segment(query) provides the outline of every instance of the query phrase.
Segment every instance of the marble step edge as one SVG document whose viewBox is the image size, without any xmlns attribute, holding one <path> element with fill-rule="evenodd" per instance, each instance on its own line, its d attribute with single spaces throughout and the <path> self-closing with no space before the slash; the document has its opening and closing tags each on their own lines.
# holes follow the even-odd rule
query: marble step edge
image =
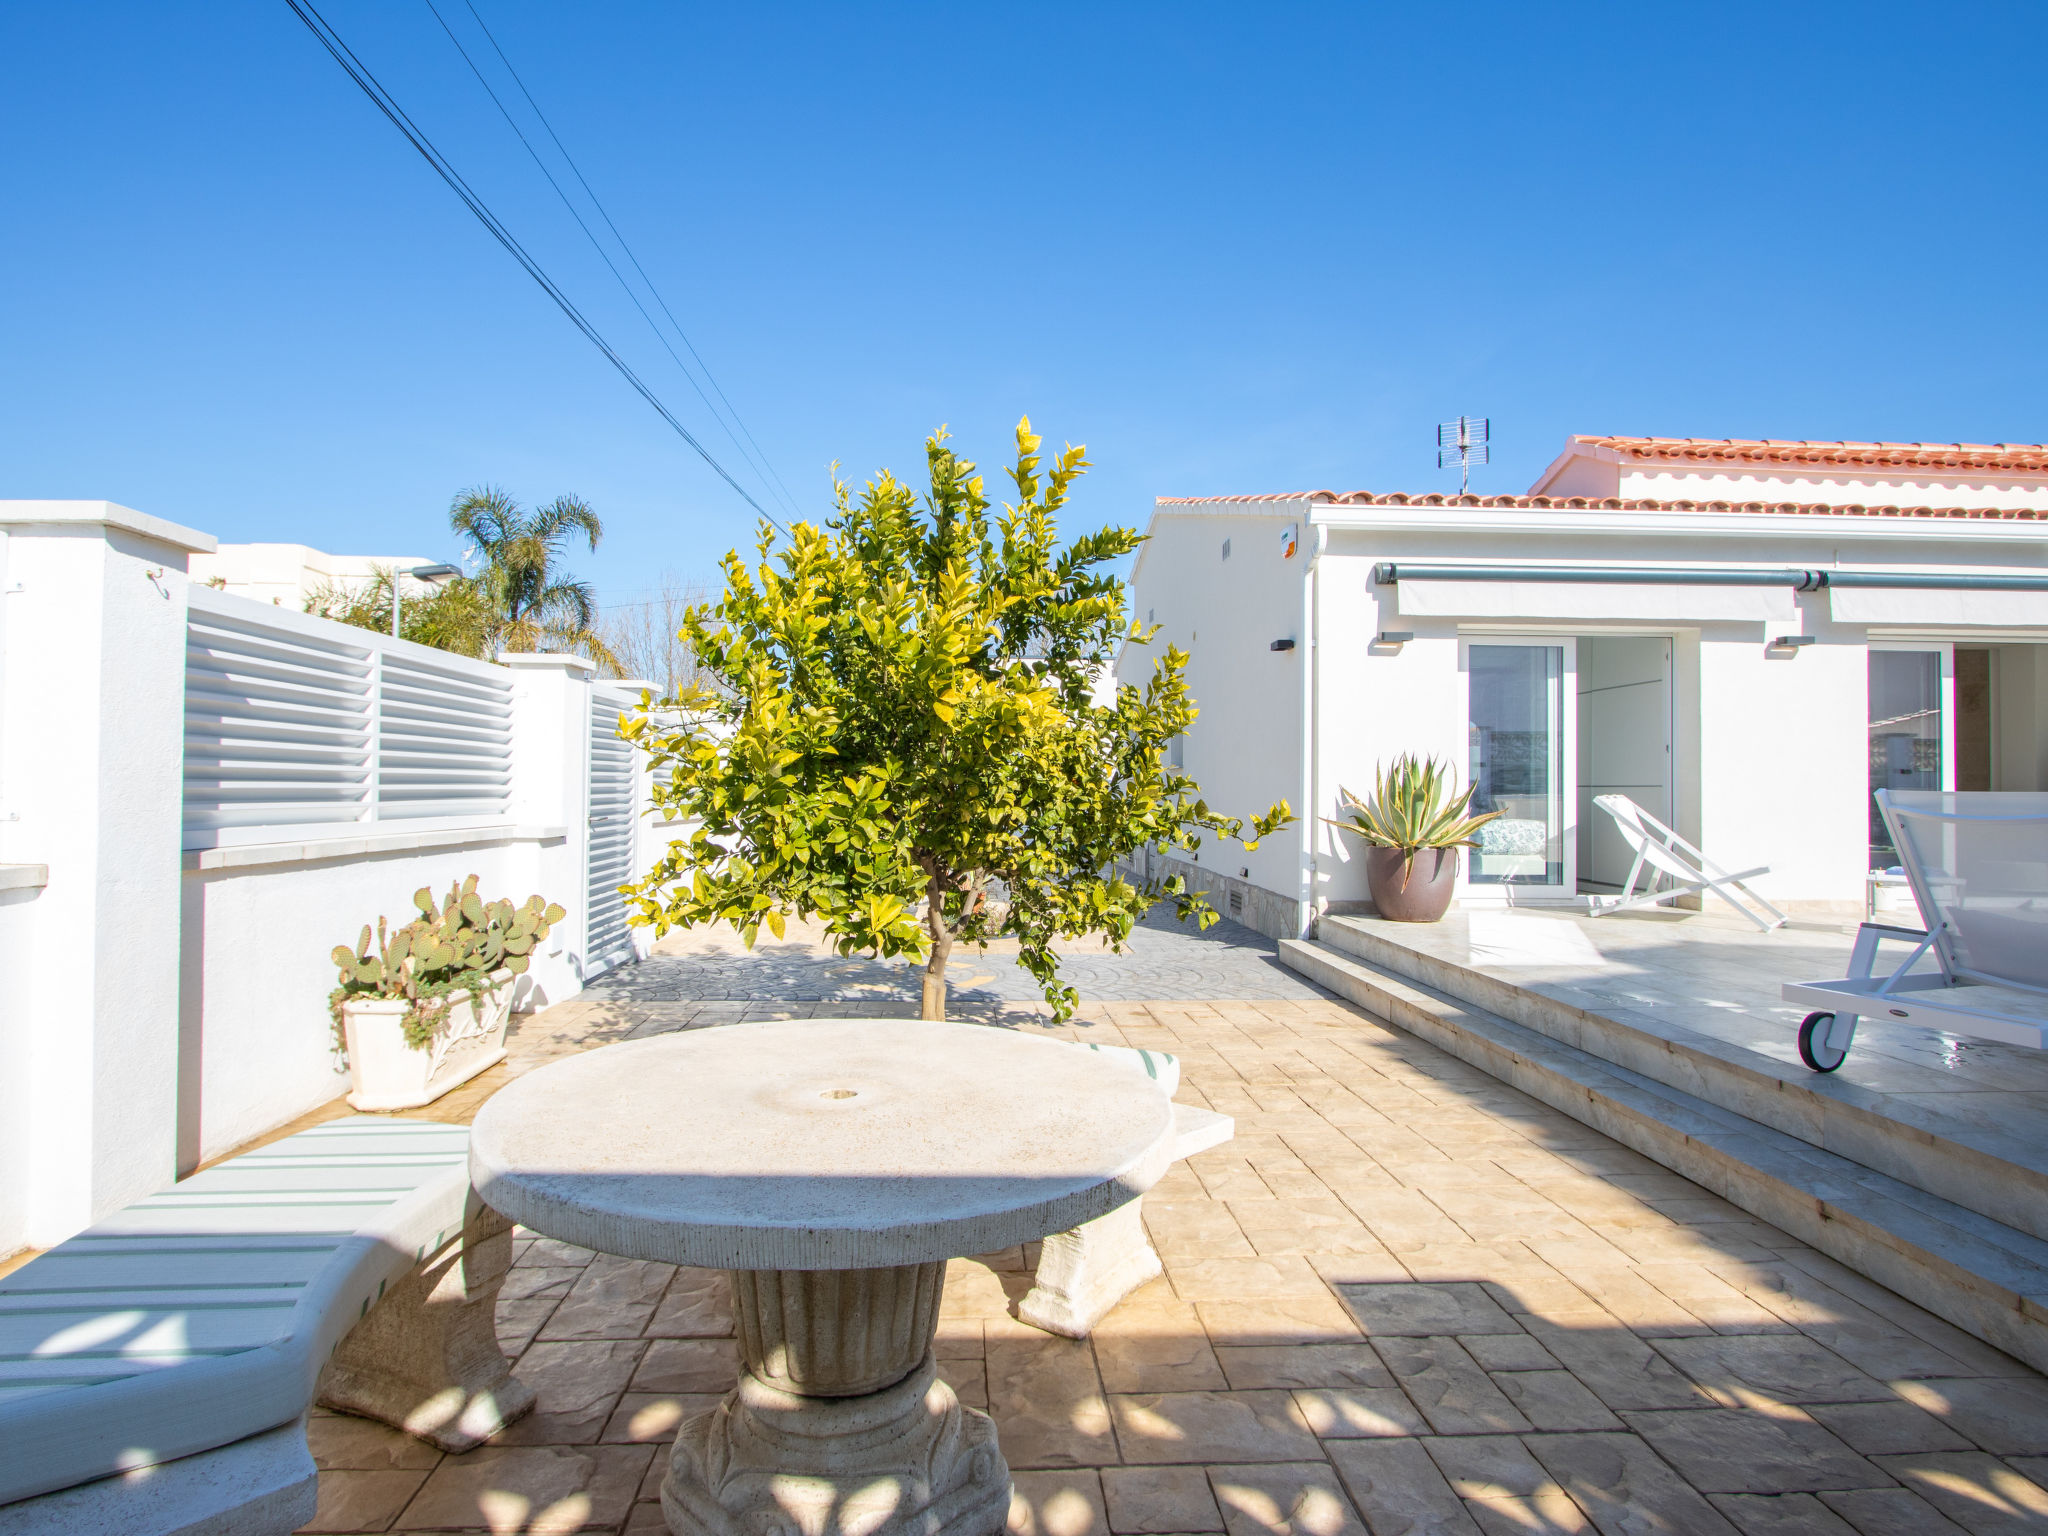
<svg viewBox="0 0 2048 1536">
<path fill-rule="evenodd" d="M 1282 963 L 1376 1015 L 1650 1158 L 2034 1368 L 2048 1371 L 2048 1243 L 1782 1132 L 1314 941 L 1282 940 Z"/>
<path fill-rule="evenodd" d="M 1674 1038 L 1398 944 L 1340 916 L 1323 916 L 1318 925 L 1318 943 L 1724 1108 L 2041 1239 L 2048 1239 L 2048 1171 L 1972 1142 L 1968 1128 L 1900 1117 L 1894 1108 L 1836 1078 L 1823 1079 L 1823 1091 L 1803 1080 L 1816 1076 L 1724 1041 L 1683 1030 Z"/>
</svg>

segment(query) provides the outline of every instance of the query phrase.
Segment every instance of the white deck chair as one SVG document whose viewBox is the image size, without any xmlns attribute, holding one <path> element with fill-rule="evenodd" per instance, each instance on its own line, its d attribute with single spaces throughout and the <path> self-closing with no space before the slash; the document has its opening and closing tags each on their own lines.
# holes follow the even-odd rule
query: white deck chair
<svg viewBox="0 0 2048 1536">
<path fill-rule="evenodd" d="M 1743 882 L 1768 872 L 1768 865 L 1732 873 L 1722 869 L 1696 847 L 1623 794 L 1597 795 L 1593 803 L 1612 817 L 1619 832 L 1635 856 L 1623 893 L 1616 897 L 1589 896 L 1589 914 L 1597 916 L 1668 902 L 1685 893 L 1713 891 L 1764 932 L 1787 923 L 1787 917 Z M 1730 893 L 1737 891 L 1771 915 L 1768 922 Z M 1660 875 L 1673 882 L 1667 889 L 1653 889 Z M 1637 894 L 1638 881 L 1644 881 L 1645 890 Z"/>
</svg>

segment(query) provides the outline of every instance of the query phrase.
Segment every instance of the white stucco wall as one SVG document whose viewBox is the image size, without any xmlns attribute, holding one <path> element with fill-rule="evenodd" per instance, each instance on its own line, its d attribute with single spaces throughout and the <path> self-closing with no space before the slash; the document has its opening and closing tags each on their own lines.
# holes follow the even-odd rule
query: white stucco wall
<svg viewBox="0 0 2048 1536">
<path fill-rule="evenodd" d="M 550 840 L 531 834 L 462 847 L 185 871 L 182 893 L 185 941 L 181 978 L 178 1165 L 182 1173 L 346 1092 L 348 1080 L 332 1050 L 327 995 L 337 980 L 332 948 L 357 941 L 361 927 L 382 915 L 397 926 L 417 916 L 412 894 L 427 885 L 438 901 L 451 884 L 476 873 L 481 894 L 521 901 L 536 892 L 580 912 L 574 881 L 540 872 L 551 851 L 570 851 L 559 833 Z M 573 994 L 579 984 L 565 960 L 574 932 L 551 932 L 535 974 L 554 998 Z"/>
<path fill-rule="evenodd" d="M 1806 614 L 1801 632 L 1814 634 L 1818 643 L 1789 654 L 1767 652 L 1756 636 L 1720 626 L 1700 632 L 1698 665 L 1697 820 L 1687 832 L 1723 867 L 1737 870 L 1767 864 L 1770 872 L 1753 883 L 1771 899 L 1859 906 L 1868 859 L 1868 653 L 1865 633 L 1827 620 L 1824 597 L 1802 599 Z"/>
<path fill-rule="evenodd" d="M 1406 552 L 1354 534 L 1334 533 L 1317 570 L 1319 629 L 1317 652 L 1316 806 L 1313 839 L 1317 903 L 1361 904 L 1367 899 L 1362 850 L 1356 838 L 1324 820 L 1337 817 L 1341 790 L 1369 796 L 1376 768 L 1402 752 L 1445 758 L 1456 767 L 1462 784 L 1467 756 L 1464 692 L 1459 667 L 1459 626 L 1456 619 L 1402 616 L 1391 593 L 1374 587 L 1370 577 L 1375 560 Z M 1373 636 L 1387 630 L 1414 634 L 1400 647 L 1372 647 Z"/>
<path fill-rule="evenodd" d="M 0 644 L 8 651 L 0 723 L 0 864 L 47 864 L 47 887 L 6 901 L 1 949 L 12 953 L 0 1009 L 0 1061 L 7 1064 L 11 1153 L 0 1177 L 19 1187 L 0 1210 L 0 1252 L 53 1241 L 169 1180 L 174 1166 L 177 1103 L 178 838 L 182 766 L 186 556 L 211 546 L 211 538 L 105 502 L 0 502 L 8 537 L 7 587 Z"/>
<path fill-rule="evenodd" d="M 379 569 L 407 571 L 430 562 L 424 556 L 339 556 L 306 545 L 290 543 L 227 543 L 208 553 L 194 556 L 189 570 L 193 581 L 217 586 L 225 592 L 300 611 L 306 598 L 325 587 L 368 587 Z M 428 584 L 403 576 L 400 583 L 405 597 L 428 590 Z"/>
<path fill-rule="evenodd" d="M 0 1255 L 26 1246 L 34 1185 L 27 1176 L 32 1156 L 33 1044 L 32 967 L 40 887 L 24 885 L 0 891 Z"/>
<path fill-rule="evenodd" d="M 42 892 L 46 871 L 25 863 L 5 863 L 12 854 L 5 829 L 10 817 L 8 772 L 17 766 L 7 747 L 10 733 L 25 729 L 24 719 L 10 714 L 6 703 L 9 619 L 15 607 L 9 570 L 10 530 L 0 524 L 0 1174 L 26 1167 L 31 1143 L 28 1116 L 31 1033 L 21 1022 L 29 1017 L 29 967 L 36 916 L 33 907 Z M 24 1244 L 30 1193 L 26 1179 L 0 1176 L 0 1253 Z"/>
<path fill-rule="evenodd" d="M 1135 617 L 1142 622 L 1152 612 L 1161 629 L 1149 647 L 1126 645 L 1118 666 L 1119 681 L 1142 686 L 1169 644 L 1188 652 L 1186 678 L 1199 714 L 1183 745 L 1182 768 L 1195 779 L 1212 810 L 1248 820 L 1283 798 L 1300 810 L 1306 636 L 1303 630 L 1301 573 L 1309 554 L 1304 542 L 1291 559 L 1284 555 L 1280 534 L 1291 525 L 1306 534 L 1306 519 L 1299 510 L 1226 516 L 1195 514 L 1158 518 L 1133 576 Z M 1300 853 L 1296 832 L 1288 829 L 1248 851 L 1235 842 L 1206 838 L 1198 860 L 1202 869 L 1245 879 L 1266 890 L 1292 894 L 1299 881 Z M 1296 641 L 1293 650 L 1276 652 L 1270 646 L 1282 638 Z M 1225 539 L 1232 545 L 1229 560 L 1221 555 Z"/>
<path fill-rule="evenodd" d="M 2040 473 L 1975 473 L 1939 468 L 1897 468 L 1879 465 L 1828 465 L 1797 463 L 1724 464 L 1645 460 L 1593 445 L 1573 445 L 1534 483 L 1532 495 L 1708 502 L 1715 501 L 1886 506 L 2048 508 L 2048 485 Z"/>
<path fill-rule="evenodd" d="M 1833 470 L 1817 466 L 1640 465 L 1621 466 L 1618 494 L 1624 498 L 1653 500 L 1740 501 L 1948 507 L 2048 508 L 2048 495 L 2039 476 L 1962 475 L 1941 471 L 1891 471 L 1875 467 Z"/>
<path fill-rule="evenodd" d="M 1611 458 L 1601 458 L 1582 453 L 1570 453 L 1552 467 L 1531 488 L 1530 493 L 1562 498 L 1569 497 L 1612 498 L 1620 495 L 1620 465 Z"/>
</svg>

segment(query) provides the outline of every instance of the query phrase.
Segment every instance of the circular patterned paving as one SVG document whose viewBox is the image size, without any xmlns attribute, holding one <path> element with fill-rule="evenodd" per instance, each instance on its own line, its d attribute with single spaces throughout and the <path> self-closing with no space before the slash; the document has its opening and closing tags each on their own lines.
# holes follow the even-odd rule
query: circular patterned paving
<svg viewBox="0 0 2048 1536">
<path fill-rule="evenodd" d="M 1329 995 L 1279 962 L 1276 942 L 1225 918 L 1203 932 L 1180 923 L 1164 910 L 1153 913 L 1133 933 L 1123 953 L 1062 954 L 1059 973 L 1087 1002 L 1315 999 Z M 917 967 L 911 962 L 794 952 L 765 944 L 752 953 L 658 954 L 636 966 L 624 967 L 593 983 L 585 995 L 624 1002 L 740 1001 L 765 1003 L 878 1002 L 917 998 Z M 957 949 L 949 968 L 950 1004 L 1029 1003 L 1043 999 L 1038 983 L 1009 954 Z"/>
</svg>

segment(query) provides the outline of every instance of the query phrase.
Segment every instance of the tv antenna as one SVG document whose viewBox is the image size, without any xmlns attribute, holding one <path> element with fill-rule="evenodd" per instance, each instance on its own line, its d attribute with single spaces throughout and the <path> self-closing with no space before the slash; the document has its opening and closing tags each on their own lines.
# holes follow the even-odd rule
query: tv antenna
<svg viewBox="0 0 2048 1536">
<path fill-rule="evenodd" d="M 1438 465 L 1440 469 L 1456 465 L 1461 471 L 1460 495 L 1467 494 L 1469 487 L 1469 471 L 1473 464 L 1483 465 L 1490 462 L 1490 418 L 1472 418 L 1461 415 L 1454 421 L 1441 423 L 1437 429 Z"/>
</svg>

